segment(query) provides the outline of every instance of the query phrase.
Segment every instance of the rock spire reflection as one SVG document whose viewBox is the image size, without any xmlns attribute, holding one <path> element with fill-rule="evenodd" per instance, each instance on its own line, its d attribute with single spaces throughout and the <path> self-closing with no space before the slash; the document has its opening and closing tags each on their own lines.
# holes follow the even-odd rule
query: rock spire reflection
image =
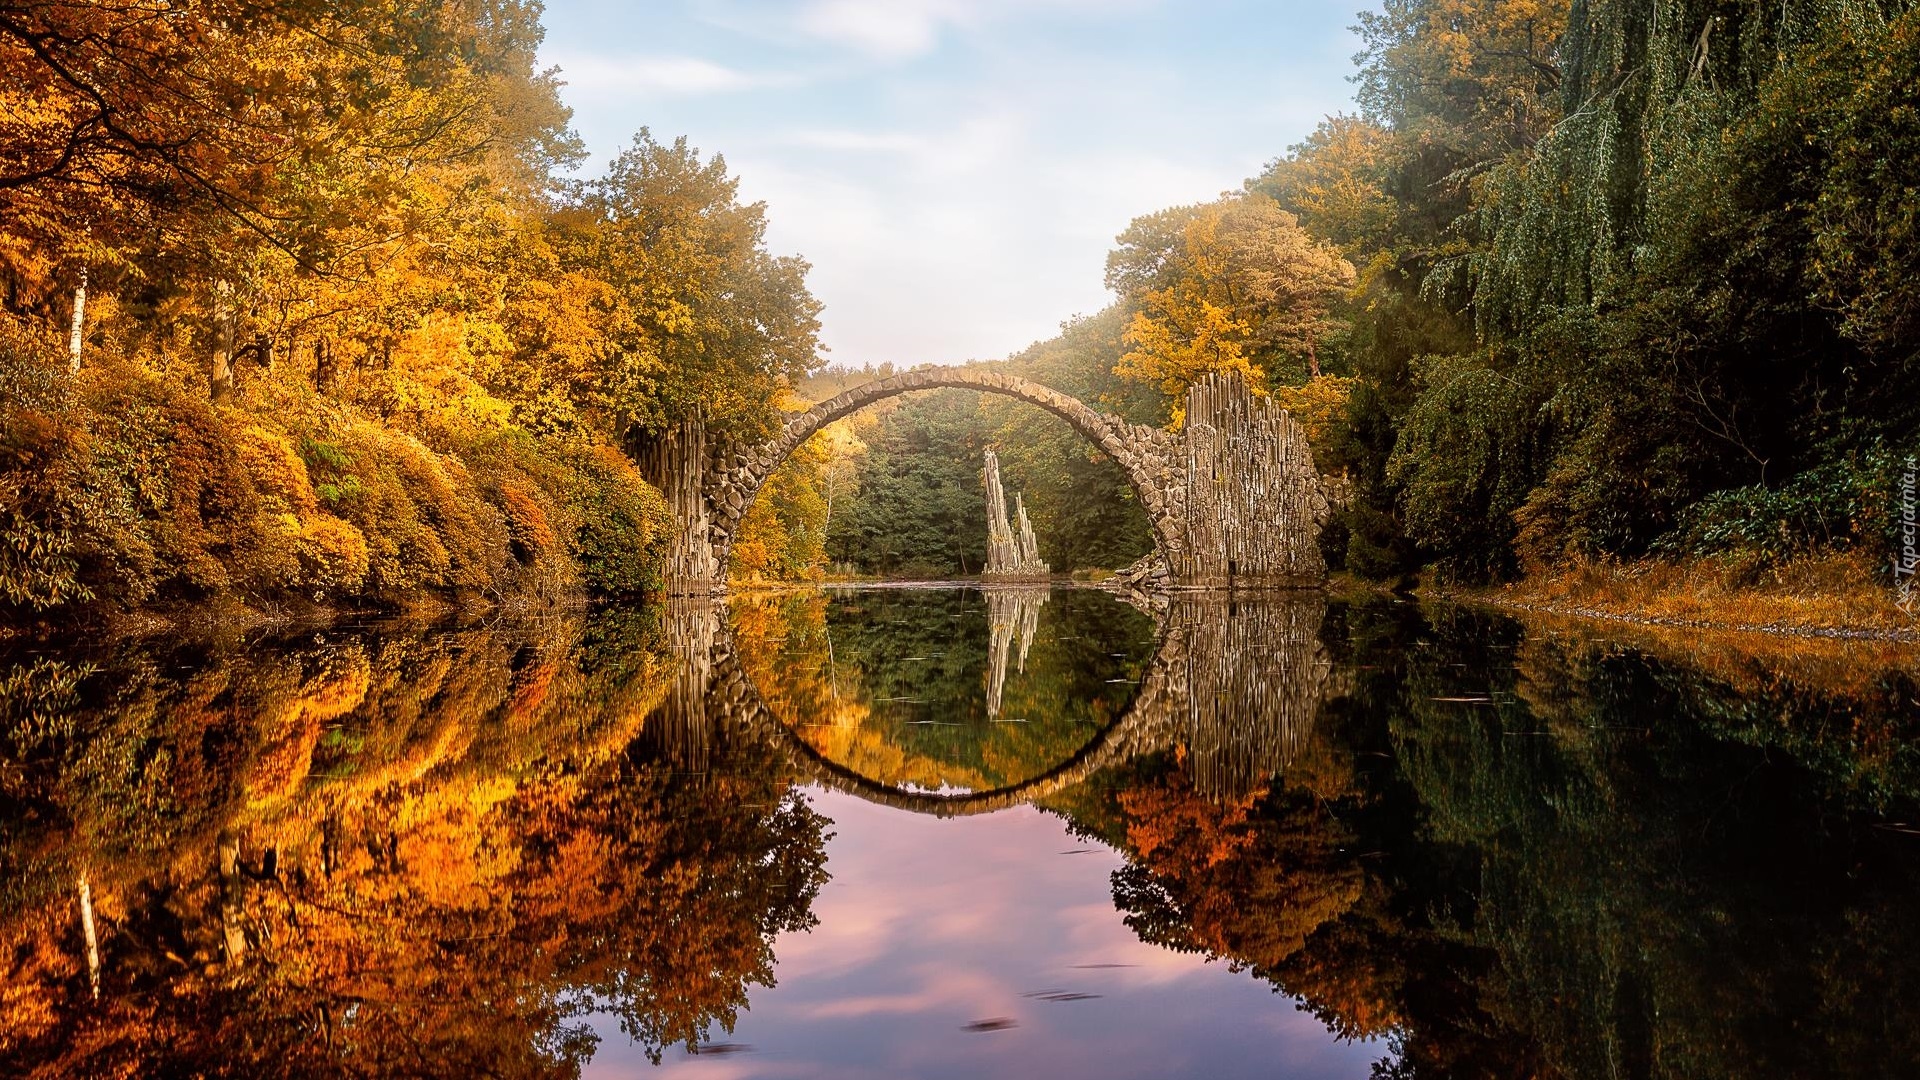
<svg viewBox="0 0 1920 1080">
<path fill-rule="evenodd" d="M 991 671 L 988 687 L 987 712 L 990 718 L 999 717 L 1010 656 L 1017 649 L 1017 672 L 1024 675 L 1030 649 L 1038 628 L 1040 610 L 1050 597 L 1050 588 L 988 588 L 984 593 L 989 612 Z"/>
</svg>

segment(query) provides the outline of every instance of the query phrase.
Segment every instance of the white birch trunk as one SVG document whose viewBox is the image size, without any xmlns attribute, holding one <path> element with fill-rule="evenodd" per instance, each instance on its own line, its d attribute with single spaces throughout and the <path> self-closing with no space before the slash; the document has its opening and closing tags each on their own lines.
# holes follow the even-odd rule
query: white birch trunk
<svg viewBox="0 0 1920 1080">
<path fill-rule="evenodd" d="M 76 374 L 80 371 L 84 336 L 84 322 L 88 283 L 88 272 L 83 266 L 74 297 L 69 344 L 70 373 Z"/>
<path fill-rule="evenodd" d="M 238 865 L 239 846 L 238 837 L 231 833 L 222 833 L 217 839 L 217 854 L 219 871 L 222 883 L 221 917 L 223 942 L 226 964 L 230 967 L 238 964 L 246 957 L 247 945 L 243 917 L 245 892 Z"/>
<path fill-rule="evenodd" d="M 97 930 L 89 876 L 83 872 L 78 881 L 79 906 L 86 950 L 89 983 L 92 996 L 96 999 L 100 996 L 101 962 Z"/>
</svg>

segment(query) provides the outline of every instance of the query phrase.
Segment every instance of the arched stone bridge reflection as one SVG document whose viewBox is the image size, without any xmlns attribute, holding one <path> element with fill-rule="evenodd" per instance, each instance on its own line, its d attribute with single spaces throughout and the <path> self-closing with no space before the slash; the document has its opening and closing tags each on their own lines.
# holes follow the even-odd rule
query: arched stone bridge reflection
<svg viewBox="0 0 1920 1080">
<path fill-rule="evenodd" d="M 946 792 L 905 789 L 874 780 L 828 758 L 776 715 L 746 672 L 720 606 L 701 599 L 678 600 L 669 610 L 672 640 L 690 643 L 672 695 L 649 725 L 680 754 L 689 768 L 703 769 L 716 740 L 727 746 L 760 745 L 776 748 L 803 782 L 813 782 L 885 806 L 943 818 L 985 814 L 1049 797 L 1137 756 L 1180 746 L 1186 750 L 1188 772 L 1200 793 L 1225 802 L 1244 798 L 1281 773 L 1305 743 L 1331 682 L 1331 665 L 1318 637 L 1326 606 L 1320 594 L 1266 594 L 1253 598 L 1181 593 L 1159 598 L 1149 608 L 1157 624 L 1157 645 L 1138 691 L 1124 713 L 1071 755 L 1030 779 L 989 791 Z"/>
</svg>

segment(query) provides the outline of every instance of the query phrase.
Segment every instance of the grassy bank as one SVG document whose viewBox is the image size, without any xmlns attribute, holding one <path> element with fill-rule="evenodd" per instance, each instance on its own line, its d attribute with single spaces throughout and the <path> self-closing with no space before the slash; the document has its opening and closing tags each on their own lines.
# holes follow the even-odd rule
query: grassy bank
<svg viewBox="0 0 1920 1080">
<path fill-rule="evenodd" d="M 637 594 L 657 579 L 667 511 L 661 499 L 617 449 L 583 440 L 551 438 L 475 420 L 390 421 L 287 380 L 257 379 L 244 394 L 213 403 L 144 369 L 105 358 L 76 376 L 31 340 L 15 334 L 0 347 L 0 585 L 0 626 L 68 626 L 142 613 L 213 609 L 260 613 L 577 602 L 593 594 Z"/>
<path fill-rule="evenodd" d="M 1705 674 L 1745 699 L 1760 699 L 1787 686 L 1855 701 L 1877 701 L 1894 713 L 1908 713 L 1901 687 L 1920 682 L 1920 639 L 1875 636 L 1846 638 L 1805 634 L 1670 625 L 1622 620 L 1600 621 L 1542 610 L 1515 610 L 1512 615 L 1527 628 L 1529 641 L 1579 643 L 1598 650 L 1627 649 Z"/>
<path fill-rule="evenodd" d="M 1920 614 L 1902 612 L 1891 589 L 1881 580 L 1882 570 L 1863 551 L 1806 554 L 1765 566 L 1734 558 L 1587 563 L 1539 573 L 1503 587 L 1433 589 L 1434 595 L 1516 609 L 1659 626 L 1818 636 L 1920 640 Z"/>
</svg>

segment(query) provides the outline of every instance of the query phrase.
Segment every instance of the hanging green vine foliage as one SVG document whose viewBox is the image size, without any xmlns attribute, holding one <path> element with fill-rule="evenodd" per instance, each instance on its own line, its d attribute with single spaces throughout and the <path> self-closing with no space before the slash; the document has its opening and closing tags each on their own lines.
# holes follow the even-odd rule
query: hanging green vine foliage
<svg viewBox="0 0 1920 1080">
<path fill-rule="evenodd" d="M 1357 432 L 1393 428 L 1392 445 L 1354 446 L 1356 463 L 1383 462 L 1366 516 L 1389 511 L 1422 558 L 1450 574 L 1481 579 L 1572 558 L 1639 555 L 1672 531 L 1661 550 L 1695 552 L 1782 522 L 1818 522 L 1817 533 L 1776 544 L 1783 552 L 1874 543 L 1858 500 L 1814 506 L 1845 487 L 1819 479 L 1888 458 L 1868 446 L 1907 446 L 1920 426 L 1920 371 L 1913 344 L 1920 331 L 1920 118 L 1911 87 L 1920 83 L 1920 18 L 1910 0 L 1799 0 L 1762 4 L 1704 0 L 1574 0 L 1550 32 L 1521 45 L 1498 30 L 1551 7 L 1484 0 L 1401 0 L 1365 20 L 1361 99 L 1390 147 L 1370 179 L 1399 202 L 1398 234 L 1384 252 L 1428 308 L 1451 314 L 1470 329 L 1476 344 L 1413 362 L 1388 360 L 1412 329 L 1409 302 L 1374 303 L 1355 321 L 1356 365 L 1378 388 L 1354 397 L 1387 413 L 1350 418 Z M 1537 80 L 1508 75 L 1499 94 L 1482 81 L 1515 57 L 1531 57 Z M 1347 254 L 1377 283 L 1383 252 L 1350 245 Z M 1494 110 L 1488 106 L 1551 90 L 1552 104 Z M 1551 118 L 1527 138 L 1512 121 Z M 1269 174 L 1312 175 L 1292 160 Z"/>
</svg>

